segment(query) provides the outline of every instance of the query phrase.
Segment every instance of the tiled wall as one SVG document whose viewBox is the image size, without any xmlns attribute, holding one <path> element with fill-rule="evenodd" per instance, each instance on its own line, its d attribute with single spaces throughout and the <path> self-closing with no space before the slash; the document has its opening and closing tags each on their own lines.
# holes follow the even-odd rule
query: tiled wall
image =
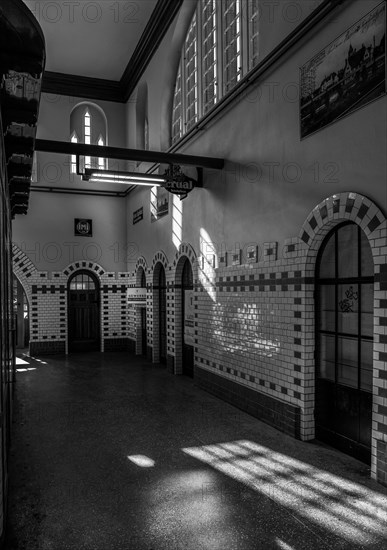
<svg viewBox="0 0 387 550">
<path fill-rule="evenodd" d="M 195 332 L 195 379 L 199 385 L 285 431 L 304 440 L 314 439 L 315 352 L 314 301 L 315 264 L 319 247 L 330 229 L 341 221 L 350 220 L 358 224 L 369 238 L 375 263 L 374 312 L 375 316 L 374 345 L 374 406 L 372 440 L 372 476 L 381 478 L 380 465 L 387 462 L 380 450 L 387 441 L 387 220 L 377 207 L 365 197 L 354 193 L 342 193 L 326 199 L 313 210 L 303 225 L 298 236 L 286 240 L 280 251 L 277 242 L 262 243 L 260 257 L 253 252 L 244 258 L 239 250 L 216 258 L 214 254 L 203 254 L 197 258 L 192 248 L 184 243 L 170 264 L 162 252 L 156 254 L 147 273 L 148 346 L 152 348 L 152 360 L 158 362 L 157 295 L 152 286 L 154 270 L 159 261 L 165 266 L 168 286 L 168 346 L 169 362 L 176 374 L 181 373 L 181 274 L 182 258 L 189 257 L 194 268 Z"/>
<path fill-rule="evenodd" d="M 129 273 L 108 273 L 99 265 L 92 262 L 82 261 L 76 262 L 67 267 L 63 272 L 38 272 L 31 261 L 27 257 L 17 246 L 13 244 L 13 269 L 23 286 L 29 302 L 30 324 L 30 355 L 36 355 L 62 353 L 67 353 L 68 349 L 67 334 L 68 330 L 67 301 L 68 279 L 79 270 L 88 270 L 98 278 L 101 292 L 100 301 L 101 351 L 109 351 L 129 349 L 131 342 L 129 338 L 129 324 L 126 292 L 129 282 Z"/>
<path fill-rule="evenodd" d="M 15 271 L 25 287 L 32 304 L 31 346 L 38 349 L 66 342 L 67 305 L 66 294 L 68 276 L 76 269 L 90 269 L 98 275 L 101 285 L 101 324 L 103 328 L 103 350 L 130 349 L 142 354 L 140 307 L 126 305 L 126 287 L 139 285 L 139 269 L 145 269 L 147 289 L 147 353 L 154 363 L 159 362 L 158 292 L 155 286 L 160 266 L 165 268 L 167 287 L 167 341 L 168 369 L 176 374 L 182 373 L 181 280 L 183 262 L 188 258 L 193 268 L 194 279 L 195 327 L 195 379 L 199 385 L 285 431 L 304 440 L 314 439 L 314 389 L 315 366 L 314 287 L 315 263 L 320 245 L 330 229 L 343 220 L 351 220 L 360 226 L 369 239 L 375 263 L 374 322 L 374 372 L 372 442 L 372 474 L 382 482 L 387 461 L 382 451 L 387 443 L 387 222 L 380 210 L 365 197 L 354 193 L 343 193 L 324 200 L 307 218 L 298 235 L 285 241 L 281 250 L 275 242 L 260 244 L 261 256 L 251 249 L 244 258 L 239 249 L 219 258 L 212 254 L 201 254 L 198 258 L 191 245 L 183 243 L 171 262 L 162 251 L 156 253 L 149 266 L 144 258 L 139 258 L 133 273 L 106 273 L 98 265 L 73 265 L 63 273 L 38 273 L 24 255 L 15 249 Z"/>
</svg>

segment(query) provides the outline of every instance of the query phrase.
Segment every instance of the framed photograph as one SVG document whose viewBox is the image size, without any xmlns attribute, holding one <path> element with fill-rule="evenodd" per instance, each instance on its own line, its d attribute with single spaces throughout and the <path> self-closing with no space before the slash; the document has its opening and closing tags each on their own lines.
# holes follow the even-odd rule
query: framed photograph
<svg viewBox="0 0 387 550">
<path fill-rule="evenodd" d="M 300 69 L 300 131 L 301 139 L 336 121 L 386 93 L 385 78 L 386 21 L 386 10 L 384 1 L 321 51 Z"/>
<path fill-rule="evenodd" d="M 161 187 L 157 187 L 151 190 L 151 199 L 150 203 L 151 211 L 151 222 L 155 222 L 162 217 L 168 215 L 169 211 L 169 194 L 167 190 Z"/>
<path fill-rule="evenodd" d="M 90 219 L 81 219 L 78 218 L 74 219 L 74 236 L 91 237 L 92 237 L 93 233 L 92 232 L 92 220 Z"/>
</svg>

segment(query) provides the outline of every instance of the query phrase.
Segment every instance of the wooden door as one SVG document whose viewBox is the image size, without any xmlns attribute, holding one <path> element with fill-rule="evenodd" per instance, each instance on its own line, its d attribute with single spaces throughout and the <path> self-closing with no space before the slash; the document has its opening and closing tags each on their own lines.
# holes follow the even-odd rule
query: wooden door
<svg viewBox="0 0 387 550">
<path fill-rule="evenodd" d="M 84 272 L 78 273 L 71 279 L 69 286 L 68 330 L 69 340 L 69 351 L 74 352 L 91 351 L 100 349 L 100 331 L 99 308 L 99 287 L 98 282 L 93 275 Z"/>
</svg>

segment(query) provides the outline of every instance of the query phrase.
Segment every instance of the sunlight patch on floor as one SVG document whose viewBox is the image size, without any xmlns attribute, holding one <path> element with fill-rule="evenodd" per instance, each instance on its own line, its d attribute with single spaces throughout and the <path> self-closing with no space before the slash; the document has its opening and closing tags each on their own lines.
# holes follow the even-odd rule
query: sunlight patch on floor
<svg viewBox="0 0 387 550">
<path fill-rule="evenodd" d="M 364 486 L 315 467 L 251 441 L 243 440 L 204 446 L 182 448 L 183 452 L 205 463 L 254 490 L 265 495 L 286 508 L 349 541 L 366 545 L 370 543 L 370 535 L 379 538 L 387 538 L 387 497 Z M 291 547 L 285 546 L 278 546 L 285 549 Z"/>
</svg>

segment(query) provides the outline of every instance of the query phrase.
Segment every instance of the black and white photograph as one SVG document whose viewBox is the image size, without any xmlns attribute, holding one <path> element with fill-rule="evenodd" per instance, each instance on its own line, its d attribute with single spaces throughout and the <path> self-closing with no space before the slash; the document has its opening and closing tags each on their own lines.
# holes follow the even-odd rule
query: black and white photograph
<svg viewBox="0 0 387 550">
<path fill-rule="evenodd" d="M 387 173 L 386 0 L 0 0 L 0 550 L 387 550 Z"/>
<path fill-rule="evenodd" d="M 386 93 L 386 5 L 383 1 L 380 5 L 345 32 L 336 40 L 319 53 L 309 62 L 301 68 L 300 101 L 301 137 L 305 137 L 361 107 L 365 104 Z"/>
</svg>

